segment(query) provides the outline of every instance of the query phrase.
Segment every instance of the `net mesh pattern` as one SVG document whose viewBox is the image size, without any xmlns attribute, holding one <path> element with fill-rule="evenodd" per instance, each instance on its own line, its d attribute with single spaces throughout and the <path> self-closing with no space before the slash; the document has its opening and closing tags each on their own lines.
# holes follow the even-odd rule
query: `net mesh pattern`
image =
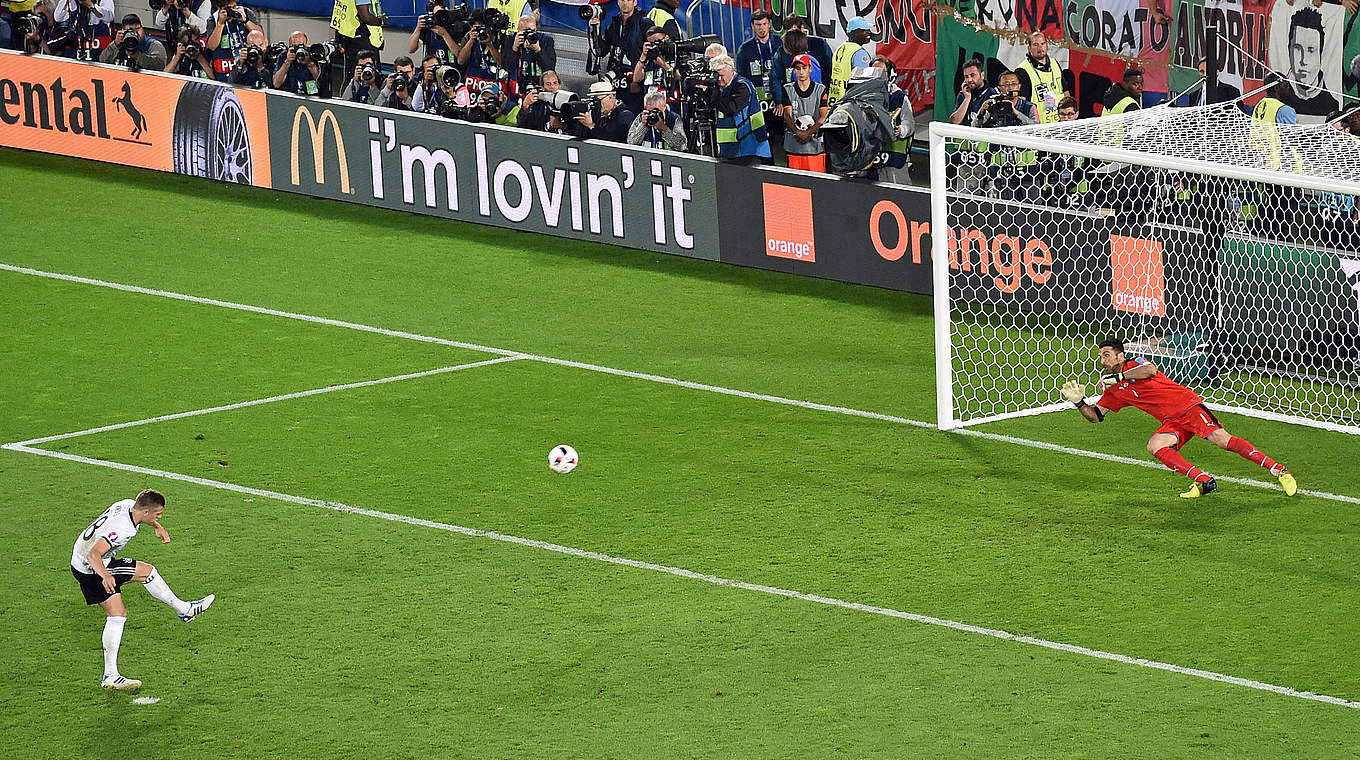
<svg viewBox="0 0 1360 760">
<path fill-rule="evenodd" d="M 1097 149 L 1115 147 L 1155 156 L 1272 172 L 1280 182 L 1236 180 L 1200 163 L 1179 170 L 988 142 L 992 130 L 973 130 L 976 139 L 946 138 L 946 177 L 946 217 L 932 226 L 948 230 L 950 371 L 953 419 L 941 423 L 966 425 L 1067 407 L 1058 390 L 1068 378 L 1083 381 L 1093 395 L 1100 386 L 1095 347 L 1107 337 L 1124 340 L 1129 354 L 1146 357 L 1219 409 L 1360 433 L 1360 227 L 1355 194 L 1360 192 L 1360 142 L 1328 126 L 1263 125 L 1230 104 L 1186 109 L 1158 108 L 1111 117 L 1005 130 Z M 1290 181 L 1302 177 L 1333 189 L 1301 189 Z"/>
</svg>

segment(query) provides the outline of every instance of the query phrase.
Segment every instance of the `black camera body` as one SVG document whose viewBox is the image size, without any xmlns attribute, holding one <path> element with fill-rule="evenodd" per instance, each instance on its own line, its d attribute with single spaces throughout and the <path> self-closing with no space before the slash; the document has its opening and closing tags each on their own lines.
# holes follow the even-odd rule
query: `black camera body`
<svg viewBox="0 0 1360 760">
<path fill-rule="evenodd" d="M 198 57 L 201 53 L 203 49 L 200 43 L 195 38 L 184 42 L 184 57 L 191 59 Z M 128 37 L 124 37 L 125 44 Z"/>
<path fill-rule="evenodd" d="M 597 124 L 603 118 L 603 111 L 601 99 L 596 95 L 585 99 L 569 101 L 561 105 L 559 110 L 563 121 L 574 121 L 577 117 L 589 114 Z"/>
<path fill-rule="evenodd" d="M 248 66 L 252 68 L 258 68 L 264 59 L 264 52 L 256 46 L 251 46 L 245 50 L 245 61 Z"/>
<path fill-rule="evenodd" d="M 407 89 L 410 84 L 410 78 L 403 72 L 399 71 L 393 74 L 392 83 L 392 91 L 394 92 Z"/>
<path fill-rule="evenodd" d="M 535 30 L 526 30 L 523 35 L 523 40 L 526 45 L 538 44 L 539 40 L 539 33 Z"/>
<path fill-rule="evenodd" d="M 233 21 L 240 23 L 244 23 L 246 19 L 244 12 L 240 9 L 235 7 L 227 7 L 223 9 L 226 14 L 226 21 L 230 22 Z"/>
<path fill-rule="evenodd" d="M 362 81 L 368 84 L 372 84 L 377 79 L 378 73 L 377 67 L 370 63 L 366 63 L 358 67 L 359 76 Z"/>
<path fill-rule="evenodd" d="M 649 127 L 655 127 L 664 121 L 665 116 L 661 111 L 653 109 L 647 109 L 643 111 L 645 122 Z"/>
<path fill-rule="evenodd" d="M 123 35 L 119 48 L 123 54 L 128 55 L 140 51 L 141 40 L 140 36 L 134 32 L 129 31 Z"/>
</svg>

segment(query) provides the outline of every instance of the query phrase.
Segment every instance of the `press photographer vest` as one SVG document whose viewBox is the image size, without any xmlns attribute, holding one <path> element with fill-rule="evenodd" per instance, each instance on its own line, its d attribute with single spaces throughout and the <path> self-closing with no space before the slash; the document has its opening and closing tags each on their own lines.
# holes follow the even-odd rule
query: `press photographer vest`
<svg viewBox="0 0 1360 760">
<path fill-rule="evenodd" d="M 1037 121 L 1042 124 L 1059 122 L 1057 103 L 1062 94 L 1062 76 L 1061 67 L 1049 56 L 1047 69 L 1041 70 L 1028 58 L 1017 68 L 1026 72 L 1028 76 L 1031 90 L 1027 99 L 1036 105 Z"/>
<path fill-rule="evenodd" d="M 518 30 L 519 20 L 529 8 L 528 0 L 488 0 L 486 8 L 501 10 L 509 19 L 508 33 L 512 34 Z"/>
<path fill-rule="evenodd" d="M 743 78 L 738 77 L 734 81 L 733 85 L 745 87 L 749 92 L 750 96 L 744 110 L 735 116 L 720 113 L 715 121 L 716 140 L 718 144 L 720 158 L 733 158 L 751 156 L 770 157 L 767 132 L 761 107 L 761 101 L 757 98 L 754 86 Z"/>
<path fill-rule="evenodd" d="M 659 28 L 664 28 L 667 23 L 676 22 L 675 17 L 670 13 L 658 5 L 646 14 L 646 18 L 652 22 L 652 24 Z"/>
<path fill-rule="evenodd" d="M 1282 100 L 1267 96 L 1261 99 L 1252 112 L 1251 141 L 1264 157 L 1268 169 L 1279 170 L 1284 166 L 1282 142 L 1277 119 L 1279 110 L 1286 105 Z M 1300 170 L 1302 162 L 1296 149 L 1291 146 L 1292 170 Z"/>
<path fill-rule="evenodd" d="M 833 56 L 831 70 L 831 81 L 828 90 L 828 95 L 833 105 L 843 97 L 849 80 L 853 72 L 852 58 L 863 48 L 859 44 L 848 41 L 841 44 Z"/>
<path fill-rule="evenodd" d="M 361 23 L 358 16 L 356 0 L 335 0 L 330 27 L 346 38 L 355 38 Z M 383 45 L 383 34 L 381 25 L 367 26 L 369 41 L 374 49 L 380 49 Z M 382 17 L 381 0 L 370 0 L 370 13 L 376 17 Z"/>
<path fill-rule="evenodd" d="M 909 153 L 915 136 L 909 133 L 906 137 L 894 140 L 890 145 L 883 165 L 889 168 L 901 168 L 907 166 Z M 894 129 L 896 130 L 901 109 L 909 107 L 905 91 L 898 89 L 890 93 L 889 100 L 889 106 L 892 112 Z"/>
<path fill-rule="evenodd" d="M 1121 114 L 1128 110 L 1132 106 L 1136 111 L 1138 107 L 1138 102 L 1128 95 L 1124 95 L 1113 107 L 1106 109 L 1102 112 L 1102 116 L 1109 116 Z"/>
</svg>

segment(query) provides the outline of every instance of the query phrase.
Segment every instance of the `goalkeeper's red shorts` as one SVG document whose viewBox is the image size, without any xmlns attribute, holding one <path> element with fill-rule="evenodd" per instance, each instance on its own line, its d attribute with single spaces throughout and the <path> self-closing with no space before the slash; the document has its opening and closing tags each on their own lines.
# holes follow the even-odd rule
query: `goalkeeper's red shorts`
<svg viewBox="0 0 1360 760">
<path fill-rule="evenodd" d="M 1177 416 L 1164 422 L 1154 434 L 1169 433 L 1177 436 L 1177 442 L 1174 448 L 1178 450 L 1193 437 L 1205 438 L 1223 427 L 1209 409 L 1202 404 L 1195 404 Z"/>
</svg>

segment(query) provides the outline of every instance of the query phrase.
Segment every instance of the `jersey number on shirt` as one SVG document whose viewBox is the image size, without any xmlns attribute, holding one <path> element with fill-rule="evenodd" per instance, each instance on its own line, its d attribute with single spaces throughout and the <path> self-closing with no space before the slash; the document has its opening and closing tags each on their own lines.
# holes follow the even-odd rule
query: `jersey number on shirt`
<svg viewBox="0 0 1360 760">
<path fill-rule="evenodd" d="M 107 514 L 103 514 L 94 521 L 86 530 L 82 537 L 83 540 L 88 540 L 92 538 L 98 530 L 102 524 L 106 522 L 109 516 Z"/>
</svg>

